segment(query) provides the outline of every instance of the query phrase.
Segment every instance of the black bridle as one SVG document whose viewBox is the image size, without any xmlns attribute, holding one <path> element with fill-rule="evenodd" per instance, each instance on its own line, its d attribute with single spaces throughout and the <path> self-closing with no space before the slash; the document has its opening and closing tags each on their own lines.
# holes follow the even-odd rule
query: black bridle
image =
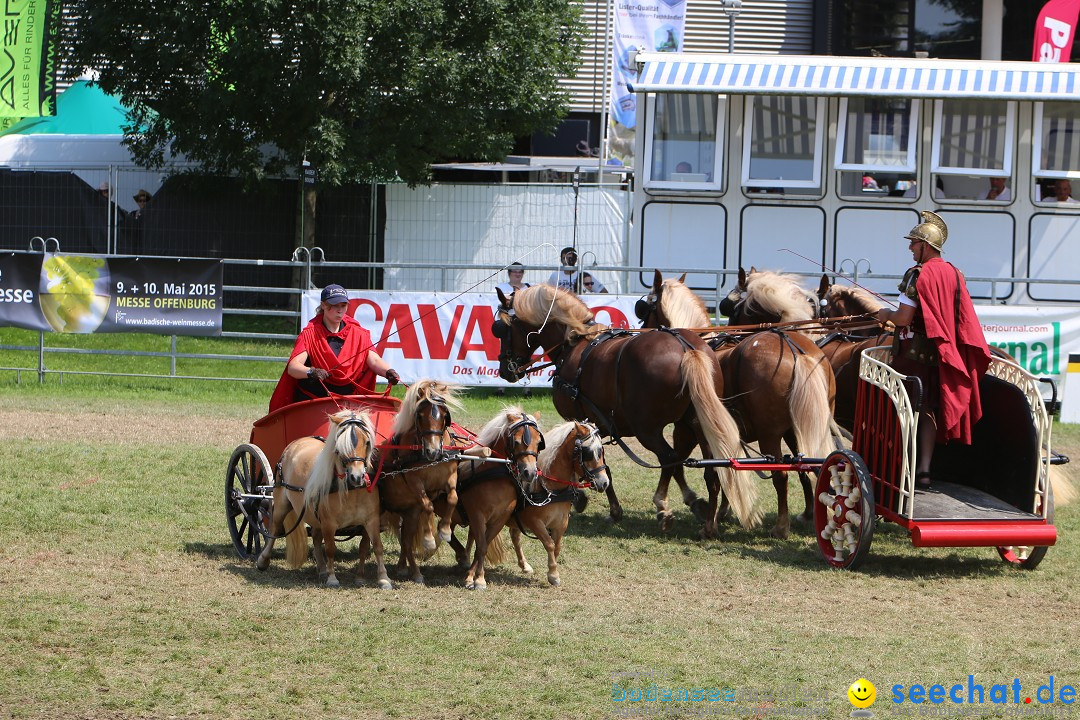
<svg viewBox="0 0 1080 720">
<path fill-rule="evenodd" d="M 351 434 L 350 438 L 354 451 L 359 442 L 358 432 L 363 432 L 370 440 L 371 434 L 369 425 L 359 418 L 353 416 L 339 423 L 338 435 L 347 428 Z M 366 485 L 368 456 L 343 456 L 337 452 L 335 443 L 335 453 L 342 466 L 342 472 L 337 474 L 338 479 L 344 478 L 345 474 L 344 470 L 347 465 L 358 462 L 362 464 L 364 468 L 363 479 L 360 486 Z M 370 455 L 371 445 L 369 441 L 368 450 Z"/>
<path fill-rule="evenodd" d="M 579 436 L 575 438 L 574 459 L 582 472 L 582 476 L 588 484 L 594 485 L 602 472 L 607 472 L 610 480 L 610 470 L 605 460 L 602 443 L 600 447 L 600 455 L 598 459 L 593 452 L 589 451 L 589 460 L 599 460 L 601 464 L 591 468 L 586 463 L 586 448 L 594 437 L 599 444 L 601 439 L 597 428 L 590 426 L 590 433 L 583 438 Z"/>
</svg>

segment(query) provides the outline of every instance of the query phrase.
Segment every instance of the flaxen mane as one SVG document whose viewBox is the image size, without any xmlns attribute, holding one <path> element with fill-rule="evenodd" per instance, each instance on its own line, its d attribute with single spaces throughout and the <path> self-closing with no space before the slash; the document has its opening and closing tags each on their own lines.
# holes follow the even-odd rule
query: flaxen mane
<svg viewBox="0 0 1080 720">
<path fill-rule="evenodd" d="M 317 508 L 330 492 L 335 478 L 335 455 L 348 458 L 354 456 L 360 439 L 353 434 L 361 431 L 366 438 L 367 470 L 371 471 L 371 450 L 375 441 L 375 431 L 367 412 L 348 410 L 339 412 L 330 417 L 330 426 L 327 439 L 313 464 L 304 492 L 306 506 L 310 508 Z M 359 420 L 362 425 L 358 428 L 350 424 L 344 432 L 341 424 L 347 420 Z"/>
<path fill-rule="evenodd" d="M 813 319 L 817 298 L 799 285 L 793 276 L 767 271 L 756 271 L 747 276 L 747 314 L 751 316 L 778 316 L 781 322 L 789 322 Z"/>
<path fill-rule="evenodd" d="M 566 339 L 576 336 L 585 337 L 603 331 L 607 327 L 593 323 L 594 315 L 582 301 L 575 295 L 546 284 L 539 284 L 517 291 L 514 296 L 513 308 L 516 315 L 523 321 L 536 327 L 542 327 L 547 321 L 563 325 L 566 329 Z"/>
<path fill-rule="evenodd" d="M 462 410 L 462 405 L 458 396 L 463 389 L 460 385 L 432 379 L 423 379 L 410 386 L 403 400 L 401 407 L 394 420 L 392 431 L 394 435 L 399 436 L 415 428 L 416 413 L 419 405 L 425 401 L 441 402 L 451 409 Z"/>
<path fill-rule="evenodd" d="M 498 443 L 499 439 L 505 434 L 508 427 L 522 418 L 528 418 L 536 422 L 535 418 L 527 415 L 520 407 L 516 406 L 505 406 L 500 414 L 488 421 L 479 433 L 476 439 L 477 444 L 486 447 L 491 447 Z"/>
<path fill-rule="evenodd" d="M 877 312 L 883 305 L 879 300 L 866 290 L 852 286 L 846 286 L 835 284 L 830 287 L 825 299 L 831 304 L 842 305 L 849 309 L 849 314 L 872 314 Z"/>
<path fill-rule="evenodd" d="M 677 279 L 668 279 L 663 281 L 660 299 L 660 310 L 672 328 L 702 328 L 710 325 L 705 304 L 693 291 Z"/>
</svg>

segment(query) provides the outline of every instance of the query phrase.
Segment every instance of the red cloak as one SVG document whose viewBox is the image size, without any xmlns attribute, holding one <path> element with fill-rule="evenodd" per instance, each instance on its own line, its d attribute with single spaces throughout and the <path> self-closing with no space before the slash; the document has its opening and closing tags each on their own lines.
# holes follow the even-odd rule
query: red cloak
<svg viewBox="0 0 1080 720">
<path fill-rule="evenodd" d="M 318 313 L 300 333 L 290 356 L 290 361 L 300 353 L 307 352 L 309 366 L 328 370 L 330 374 L 325 382 L 329 385 L 342 386 L 352 385 L 358 392 L 373 392 L 377 375 L 367 367 L 368 352 L 372 347 L 370 335 L 353 317 L 346 315 L 338 332 L 333 334 L 324 325 L 322 314 Z M 286 367 L 270 400 L 269 411 L 272 412 L 293 402 L 298 381 L 288 374 Z M 335 355 L 326 339 L 332 336 L 342 337 L 343 345 L 339 355 Z"/>
<path fill-rule="evenodd" d="M 923 264 L 917 282 L 918 298 L 928 338 L 935 342 L 941 358 L 939 369 L 941 400 L 938 422 L 938 442 L 958 441 L 970 445 L 972 428 L 982 415 L 978 381 L 989 366 L 991 355 L 969 294 L 960 274 L 952 265 L 939 258 L 934 258 Z"/>
</svg>

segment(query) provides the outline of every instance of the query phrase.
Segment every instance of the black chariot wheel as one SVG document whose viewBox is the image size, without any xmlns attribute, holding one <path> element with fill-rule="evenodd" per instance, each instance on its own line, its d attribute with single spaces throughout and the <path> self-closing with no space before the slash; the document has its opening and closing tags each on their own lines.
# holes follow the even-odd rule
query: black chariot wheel
<svg viewBox="0 0 1080 720">
<path fill-rule="evenodd" d="M 225 492 L 225 506 L 226 522 L 235 548 L 241 560 L 253 560 L 262 550 L 264 539 L 269 536 L 269 527 L 272 510 L 272 496 L 269 492 L 273 482 L 273 473 L 269 462 L 259 447 L 251 444 L 242 444 L 235 449 L 230 459 L 226 475 Z"/>
<path fill-rule="evenodd" d="M 832 452 L 821 466 L 816 485 L 814 511 L 815 531 L 819 547 L 827 563 L 835 567 L 851 570 L 857 569 L 868 556 L 876 520 L 871 475 L 860 455 L 851 450 L 845 449 Z"/>
</svg>

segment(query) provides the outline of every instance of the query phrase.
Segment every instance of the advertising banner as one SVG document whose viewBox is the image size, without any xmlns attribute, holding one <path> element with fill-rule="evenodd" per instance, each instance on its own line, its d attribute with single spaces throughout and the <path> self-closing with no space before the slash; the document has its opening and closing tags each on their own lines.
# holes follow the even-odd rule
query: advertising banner
<svg viewBox="0 0 1080 720">
<path fill-rule="evenodd" d="M 3 12 L 2 61 L 0 65 L 0 118 L 21 118 L 55 114 L 55 79 L 56 71 L 55 42 L 57 30 L 59 3 L 54 1 L 28 0 L 5 0 Z"/>
<path fill-rule="evenodd" d="M 60 333 L 138 332 L 158 334 L 212 336 L 220 334 L 222 313 L 222 265 L 220 260 L 176 260 L 145 258 L 108 258 L 97 256 L 10 253 L 0 256 L 0 325 Z"/>
<path fill-rule="evenodd" d="M 1033 62 L 1070 62 L 1077 20 L 1080 15 L 1080 0 L 1051 0 L 1043 6 L 1036 23 L 1033 47 Z"/>
<path fill-rule="evenodd" d="M 608 156 L 626 165 L 633 165 L 633 141 L 636 123 L 637 96 L 627 88 L 637 79 L 637 68 L 630 60 L 632 52 L 680 52 L 683 48 L 686 8 L 686 0 L 654 0 L 650 2 L 639 2 L 635 0 L 614 0 L 614 9 L 612 66 L 608 147 Z"/>
<path fill-rule="evenodd" d="M 466 385 L 511 385 L 498 378 L 500 341 L 491 332 L 496 306 L 494 295 L 350 290 L 349 312 L 370 332 L 377 351 L 407 382 L 429 377 L 453 381 Z M 634 315 L 634 306 L 639 297 L 597 294 L 581 296 L 596 315 L 597 322 L 618 327 L 635 327 L 640 324 Z M 302 309 L 304 324 L 318 311 L 320 291 L 316 290 L 305 294 Z M 531 378 L 531 382 L 548 384 L 554 368 L 547 368 Z"/>
<path fill-rule="evenodd" d="M 498 378 L 499 340 L 490 333 L 495 310 L 494 297 L 484 294 L 422 293 L 352 290 L 350 294 L 350 312 L 371 334 L 377 352 L 409 382 L 419 378 L 431 377 L 454 381 L 466 385 L 508 385 Z M 1080 314 L 1068 307 L 976 306 L 988 342 L 1006 351 L 1023 367 L 1037 377 L 1052 377 L 1060 381 L 1066 372 L 1069 352 L 1080 352 Z M 639 296 L 582 295 L 600 323 L 619 327 L 639 327 L 633 308 Z M 319 307 L 319 290 L 305 292 L 302 310 L 304 322 L 313 317 Z M 534 384 L 548 385 L 553 369 L 549 367 L 530 379 Z"/>
</svg>

